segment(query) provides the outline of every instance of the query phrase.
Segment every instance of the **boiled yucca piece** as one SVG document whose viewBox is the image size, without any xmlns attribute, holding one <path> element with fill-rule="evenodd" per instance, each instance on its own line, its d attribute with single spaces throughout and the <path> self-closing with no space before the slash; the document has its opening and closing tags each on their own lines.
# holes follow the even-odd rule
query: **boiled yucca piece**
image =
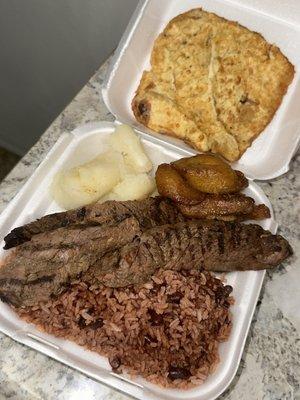
<svg viewBox="0 0 300 400">
<path fill-rule="evenodd" d="M 139 138 L 130 126 L 126 125 L 119 125 L 111 135 L 109 139 L 109 144 L 114 150 L 119 152 L 123 155 L 125 164 L 132 169 L 133 172 L 138 173 L 142 173 L 149 172 L 152 168 L 152 164 L 145 152 Z"/>
<path fill-rule="evenodd" d="M 51 192 L 55 201 L 63 208 L 68 209 L 76 208 L 88 204 L 95 202 L 112 190 L 119 182 L 121 178 L 120 162 L 122 161 L 122 157 L 117 152 L 106 152 L 89 162 L 66 171 L 61 171 L 56 174 L 51 187 Z"/>
<path fill-rule="evenodd" d="M 153 178 L 143 172 L 142 174 L 132 175 L 127 175 L 119 184 L 115 186 L 113 190 L 104 200 L 116 200 L 120 201 L 131 200 L 141 200 L 147 198 L 155 189 L 155 182 Z"/>
</svg>

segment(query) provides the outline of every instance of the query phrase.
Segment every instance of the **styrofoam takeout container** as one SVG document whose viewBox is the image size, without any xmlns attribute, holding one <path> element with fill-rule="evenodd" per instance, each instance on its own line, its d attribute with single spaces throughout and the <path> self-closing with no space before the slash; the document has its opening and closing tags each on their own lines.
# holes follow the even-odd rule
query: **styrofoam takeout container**
<svg viewBox="0 0 300 400">
<path fill-rule="evenodd" d="M 244 172 L 249 178 L 261 180 L 272 179 L 288 171 L 290 161 L 299 144 L 300 132 L 300 0 L 291 0 L 287 3 L 278 1 L 238 0 L 148 0 L 141 1 L 122 39 L 114 57 L 103 92 L 103 96 L 106 104 L 118 121 L 128 124 L 146 133 L 151 133 L 165 142 L 170 143 L 182 149 L 190 148 L 181 141 L 155 133 L 137 122 L 131 110 L 131 103 L 141 78 L 142 71 L 150 68 L 149 59 L 155 39 L 173 17 L 192 8 L 201 7 L 207 11 L 213 12 L 230 20 L 236 21 L 251 30 L 261 33 L 268 42 L 276 44 L 294 65 L 296 70 L 294 78 L 277 112 L 271 122 L 247 150 L 234 167 Z"/>
<path fill-rule="evenodd" d="M 264 276 L 264 271 L 248 271 L 246 272 L 235 272 L 226 274 L 227 283 L 234 287 L 233 295 L 236 301 L 232 308 L 233 316 L 233 329 L 228 341 L 220 345 L 220 364 L 216 370 L 203 385 L 186 391 L 180 390 L 167 390 L 151 384 L 140 378 L 134 380 L 112 373 L 107 359 L 87 350 L 69 341 L 40 332 L 32 324 L 28 324 L 18 318 L 9 306 L 0 301 L 0 330 L 14 339 L 72 367 L 110 386 L 139 399 L 147 400 L 156 399 L 190 399 L 207 400 L 216 398 L 229 385 L 237 370 Z M 0 236 L 1 240 L 13 227 L 22 225 L 46 214 L 52 213 L 60 210 L 49 194 L 49 187 L 55 173 L 62 168 L 69 168 L 87 161 L 105 150 L 106 140 L 115 127 L 114 123 L 101 122 L 86 125 L 76 129 L 70 134 L 63 134 L 45 159 L 0 217 Z M 145 149 L 154 164 L 153 173 L 161 162 L 167 162 L 193 154 L 186 150 L 182 150 L 148 135 L 142 133 L 141 137 Z M 246 192 L 258 202 L 265 204 L 272 210 L 270 202 L 260 188 L 255 183 L 251 182 Z M 277 228 L 272 212 L 272 218 L 262 221 L 260 226 L 275 233 Z M 4 243 L 1 241 L 0 259 L 8 253 L 1 249 Z"/>
<path fill-rule="evenodd" d="M 269 179 L 280 175 L 288 170 L 290 159 L 298 147 L 300 128 L 300 114 L 299 110 L 300 92 L 299 72 L 300 68 L 300 3 L 296 0 L 290 0 L 288 8 L 281 2 L 277 2 L 275 6 L 271 0 L 261 1 L 253 0 L 148 0 L 140 2 L 122 39 L 114 58 L 103 92 L 106 105 L 115 116 L 117 123 L 126 123 L 137 128 L 140 133 L 143 143 L 155 167 L 162 162 L 166 162 L 196 153 L 180 141 L 157 134 L 153 134 L 134 120 L 130 104 L 144 69 L 149 68 L 149 58 L 154 40 L 170 19 L 180 13 L 195 7 L 201 7 L 231 20 L 235 20 L 247 27 L 262 34 L 267 40 L 276 44 L 296 67 L 296 75 L 279 109 L 271 123 L 247 151 L 234 167 L 240 169 L 251 179 Z M 27 324 L 18 318 L 8 305 L 0 302 L 0 330 L 14 339 L 70 366 L 110 386 L 139 399 L 147 400 L 156 399 L 189 399 L 212 400 L 222 393 L 232 380 L 237 370 L 264 276 L 264 271 L 246 271 L 226 274 L 227 281 L 234 289 L 235 304 L 232 308 L 233 316 L 233 329 L 228 341 L 220 345 L 220 363 L 217 369 L 203 385 L 187 391 L 163 389 L 149 383 L 140 378 L 134 380 L 112 373 L 106 359 L 71 342 L 40 332 L 32 325 Z M 49 187 L 55 173 L 62 168 L 68 168 L 89 160 L 105 149 L 105 139 L 113 131 L 115 124 L 102 122 L 84 126 L 62 136 L 39 167 L 0 217 L 0 239 L 4 237 L 11 229 L 49 213 L 60 211 L 49 195 Z M 272 210 L 271 205 L 262 190 L 255 183 L 251 182 L 246 192 L 258 202 L 265 204 Z M 260 222 L 262 227 L 276 233 L 277 226 L 272 212 L 272 218 Z M 0 249 L 0 258 L 4 256 L 4 251 Z"/>
</svg>

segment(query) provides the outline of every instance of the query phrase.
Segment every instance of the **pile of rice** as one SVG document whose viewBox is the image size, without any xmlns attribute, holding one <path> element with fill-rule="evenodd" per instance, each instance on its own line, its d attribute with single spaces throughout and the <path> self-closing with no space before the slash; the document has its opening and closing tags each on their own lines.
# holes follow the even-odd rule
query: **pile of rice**
<svg viewBox="0 0 300 400">
<path fill-rule="evenodd" d="M 114 289 L 101 286 L 90 286 L 80 281 L 74 282 L 70 288 L 58 298 L 36 306 L 17 309 L 17 313 L 25 320 L 35 324 L 41 329 L 51 334 L 72 340 L 78 344 L 108 357 L 112 370 L 116 372 L 124 372 L 133 375 L 141 375 L 152 382 L 167 387 L 187 388 L 202 383 L 216 367 L 219 361 L 218 350 L 219 342 L 227 340 L 231 329 L 231 316 L 228 308 L 233 301 L 230 295 L 232 288 L 207 272 L 159 270 L 152 276 L 152 281 L 139 287 L 130 287 Z"/>
</svg>

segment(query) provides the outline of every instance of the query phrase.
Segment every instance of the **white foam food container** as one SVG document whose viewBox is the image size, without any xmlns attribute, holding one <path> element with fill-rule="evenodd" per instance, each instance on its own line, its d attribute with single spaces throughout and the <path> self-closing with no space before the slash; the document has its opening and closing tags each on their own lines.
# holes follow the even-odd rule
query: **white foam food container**
<svg viewBox="0 0 300 400">
<path fill-rule="evenodd" d="M 228 341 L 220 345 L 220 363 L 217 369 L 207 380 L 204 384 L 189 390 L 178 390 L 164 389 L 149 383 L 140 378 L 134 380 L 112 373 L 107 359 L 93 352 L 88 351 L 72 342 L 40 332 L 34 325 L 26 323 L 20 319 L 8 305 L 0 301 L 0 330 L 12 338 L 84 373 L 93 378 L 136 398 L 145 400 L 158 399 L 180 400 L 187 399 L 209 400 L 215 398 L 224 391 L 233 378 L 237 370 L 264 276 L 264 271 L 248 271 L 246 272 L 235 272 L 226 274 L 227 283 L 233 286 L 234 290 L 235 304 L 232 308 L 233 318 L 233 329 Z M 63 134 L 49 153 L 15 198 L 11 202 L 0 217 L 0 259 L 8 253 L 3 250 L 3 237 L 15 227 L 22 225 L 47 214 L 60 211 L 59 207 L 52 199 L 49 192 L 49 187 L 57 170 L 73 167 L 89 160 L 105 150 L 107 138 L 115 128 L 116 124 L 107 122 L 100 122 L 79 127 L 69 134 Z M 161 141 L 152 136 L 142 133 L 141 138 L 145 149 L 154 164 L 153 173 L 160 163 L 167 162 L 186 156 L 192 153 Z M 255 183 L 251 182 L 245 193 L 256 199 L 256 203 L 264 203 L 272 210 L 271 204 L 261 189 Z M 275 233 L 277 228 L 272 211 L 272 217 L 260 222 L 262 227 Z"/>
<path fill-rule="evenodd" d="M 234 167 L 244 172 L 249 178 L 263 180 L 275 178 L 288 171 L 290 161 L 298 146 L 300 134 L 300 0 L 290 0 L 286 2 L 268 0 L 264 1 L 253 0 L 147 0 L 140 3 L 122 39 L 113 59 L 103 92 L 105 103 L 117 120 L 135 127 L 139 130 L 154 136 L 181 149 L 190 148 L 179 140 L 158 134 L 151 131 L 137 122 L 134 117 L 131 108 L 131 103 L 141 78 L 142 72 L 150 67 L 150 55 L 155 39 L 173 17 L 193 8 L 200 7 L 207 11 L 215 13 L 230 20 L 238 22 L 251 30 L 261 33 L 268 42 L 276 44 L 294 65 L 296 70 L 295 76 L 279 108 L 271 122 L 247 150 Z"/>
</svg>

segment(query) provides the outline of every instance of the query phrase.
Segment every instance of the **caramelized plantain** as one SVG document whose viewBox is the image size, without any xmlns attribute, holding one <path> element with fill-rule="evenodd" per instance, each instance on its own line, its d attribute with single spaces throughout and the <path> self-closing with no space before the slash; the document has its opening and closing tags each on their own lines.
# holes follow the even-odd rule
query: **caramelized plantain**
<svg viewBox="0 0 300 400">
<path fill-rule="evenodd" d="M 266 205 L 262 204 L 258 204 L 260 205 L 255 205 L 253 209 L 250 213 L 244 214 L 233 214 L 224 216 L 220 216 L 212 218 L 206 217 L 208 219 L 215 219 L 227 221 L 237 221 L 239 222 L 251 220 L 260 220 L 268 218 L 270 218 L 270 211 L 269 209 Z"/>
<path fill-rule="evenodd" d="M 182 168 L 183 169 L 189 167 L 191 168 L 200 166 L 225 165 L 229 165 L 219 157 L 215 155 L 209 154 L 198 154 L 194 156 L 182 158 L 172 163 L 172 164 Z"/>
<path fill-rule="evenodd" d="M 270 217 L 270 210 L 264 204 L 256 205 L 253 199 L 237 192 L 247 186 L 248 182 L 243 173 L 239 171 L 235 171 L 219 157 L 205 154 L 182 159 L 170 164 L 163 164 L 158 167 L 156 174 L 156 178 L 157 188 L 160 195 L 172 199 L 175 203 L 183 215 L 190 218 L 203 219 L 215 219 L 229 221 L 242 221 L 252 219 L 258 220 Z"/>
<path fill-rule="evenodd" d="M 248 182 L 244 175 L 239 171 L 235 171 L 225 162 L 220 158 L 216 156 L 205 154 L 200 154 L 193 157 L 183 158 L 173 163 L 172 164 L 177 171 L 183 176 L 192 187 L 202 192 L 218 194 L 225 193 L 235 193 L 247 187 Z"/>
<path fill-rule="evenodd" d="M 184 216 L 192 218 L 208 218 L 223 219 L 232 220 L 233 216 L 248 214 L 252 213 L 255 206 L 253 199 L 242 194 L 221 194 L 217 195 L 213 194 L 206 194 L 205 199 L 201 203 L 192 205 L 181 204 L 177 204 L 177 206 Z"/>
<path fill-rule="evenodd" d="M 253 209 L 250 213 L 240 217 L 239 220 L 239 221 L 244 220 L 260 220 L 272 217 L 269 209 L 265 204 L 258 204 L 260 205 L 255 205 Z"/>
<path fill-rule="evenodd" d="M 234 170 L 235 173 L 237 178 L 237 188 L 236 192 L 240 191 L 248 187 L 249 182 L 248 181 L 244 174 L 240 171 L 238 170 Z"/>
<path fill-rule="evenodd" d="M 160 195 L 164 197 L 167 197 L 178 203 L 189 205 L 196 204 L 200 202 L 204 199 L 205 195 L 191 187 L 177 171 L 169 164 L 161 164 L 157 169 L 155 177 L 156 181 L 157 189 Z"/>
</svg>

